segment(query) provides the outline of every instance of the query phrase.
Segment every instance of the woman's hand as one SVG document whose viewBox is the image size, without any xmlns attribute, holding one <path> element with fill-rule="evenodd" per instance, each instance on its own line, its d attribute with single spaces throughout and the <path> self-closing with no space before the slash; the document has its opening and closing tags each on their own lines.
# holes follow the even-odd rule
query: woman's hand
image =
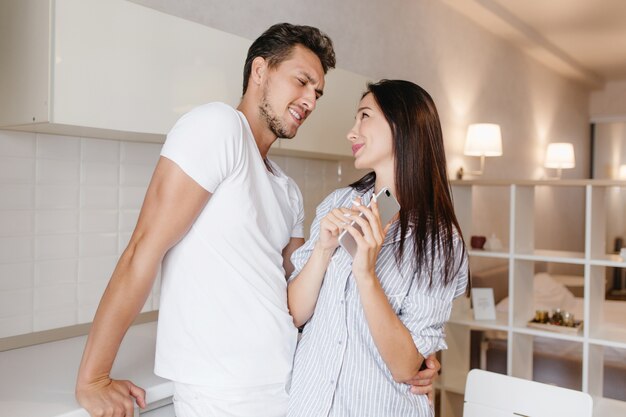
<svg viewBox="0 0 626 417">
<path fill-rule="evenodd" d="M 344 224 L 344 228 L 353 236 L 357 244 L 357 250 L 354 257 L 352 267 L 353 273 L 356 279 L 360 280 L 376 277 L 375 271 L 376 261 L 385 237 L 390 225 L 382 226 L 380 216 L 375 195 L 373 195 L 371 203 L 371 209 L 361 204 L 355 204 L 358 212 L 363 213 L 364 217 L 353 214 L 347 219 L 354 220 L 361 228 L 363 235 L 353 226 L 349 224 Z"/>
<path fill-rule="evenodd" d="M 316 245 L 321 249 L 327 252 L 334 251 L 339 244 L 338 239 L 339 236 L 346 226 L 346 222 L 350 222 L 352 216 L 356 216 L 360 212 L 344 208 L 335 208 L 328 213 L 320 222 L 320 235 Z"/>
</svg>

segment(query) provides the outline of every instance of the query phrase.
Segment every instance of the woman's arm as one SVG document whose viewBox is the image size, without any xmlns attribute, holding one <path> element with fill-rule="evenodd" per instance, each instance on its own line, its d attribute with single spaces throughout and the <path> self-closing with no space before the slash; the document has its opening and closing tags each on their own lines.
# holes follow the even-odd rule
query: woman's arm
<svg viewBox="0 0 626 417">
<path fill-rule="evenodd" d="M 296 327 L 302 326 L 310 319 L 313 314 L 327 267 L 334 252 L 338 245 L 338 236 L 345 226 L 347 218 L 346 213 L 353 215 L 353 211 L 343 208 L 337 208 L 330 211 L 320 222 L 320 232 L 311 255 L 305 265 L 295 278 L 288 284 L 288 306 Z"/>
<path fill-rule="evenodd" d="M 396 382 L 408 383 L 418 373 L 424 359 L 416 347 L 411 334 L 393 310 L 375 272 L 376 260 L 381 249 L 388 226 L 384 230 L 381 224 L 377 204 L 374 198 L 371 205 L 371 210 L 363 206 L 357 208 L 366 215 L 364 219 L 354 215 L 352 219 L 357 221 L 363 231 L 363 236 L 352 226 L 345 227 L 357 241 L 357 250 L 353 262 L 353 272 L 370 332 L 380 354 Z"/>
</svg>

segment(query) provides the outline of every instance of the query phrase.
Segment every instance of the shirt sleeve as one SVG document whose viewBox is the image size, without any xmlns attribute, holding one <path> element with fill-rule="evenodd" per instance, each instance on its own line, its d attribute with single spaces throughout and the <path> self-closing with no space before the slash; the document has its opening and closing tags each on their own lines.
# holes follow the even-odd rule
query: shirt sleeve
<svg viewBox="0 0 626 417">
<path fill-rule="evenodd" d="M 181 117 L 169 133 L 161 151 L 161 155 L 175 162 L 180 168 L 203 188 L 212 193 L 216 190 L 220 183 L 230 175 L 241 161 L 243 148 L 242 122 L 234 109 L 222 103 L 211 103 L 197 107 Z"/>
<path fill-rule="evenodd" d="M 293 229 L 291 235 L 292 238 L 304 238 L 304 221 L 305 215 L 303 201 L 303 197 L 300 190 L 295 181 L 291 180 L 290 187 L 293 187 L 294 193 L 296 197 L 295 206 L 296 218 Z"/>
<path fill-rule="evenodd" d="M 444 327 L 450 316 L 453 300 L 464 293 L 467 282 L 468 272 L 467 253 L 463 248 L 463 241 L 455 234 L 455 268 L 456 274 L 451 282 L 445 287 L 443 281 L 443 263 L 438 261 L 433 274 L 433 285 L 429 287 L 429 276 L 427 270 L 422 270 L 420 278 L 415 280 L 401 306 L 400 319 L 410 332 L 416 347 L 422 356 L 426 357 L 433 353 L 448 348 L 445 340 Z"/>
<path fill-rule="evenodd" d="M 321 219 L 327 215 L 334 206 L 335 202 L 335 192 L 333 192 L 324 199 L 316 208 L 316 216 L 311 226 L 309 239 L 305 243 L 305 244 L 292 253 L 291 262 L 295 269 L 287 281 L 290 282 L 294 280 L 306 264 L 319 237 Z"/>
</svg>

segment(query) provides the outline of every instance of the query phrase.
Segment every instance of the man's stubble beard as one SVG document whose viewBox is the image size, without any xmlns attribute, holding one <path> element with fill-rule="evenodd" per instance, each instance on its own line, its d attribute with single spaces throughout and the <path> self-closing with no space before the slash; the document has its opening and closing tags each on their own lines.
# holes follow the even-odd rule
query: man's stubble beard
<svg viewBox="0 0 626 417">
<path fill-rule="evenodd" d="M 272 132 L 278 138 L 290 139 L 294 137 L 297 131 L 290 133 L 285 126 L 283 122 L 276 114 L 267 99 L 268 91 L 266 86 L 259 107 L 261 117 L 264 119 L 268 127 Z"/>
</svg>

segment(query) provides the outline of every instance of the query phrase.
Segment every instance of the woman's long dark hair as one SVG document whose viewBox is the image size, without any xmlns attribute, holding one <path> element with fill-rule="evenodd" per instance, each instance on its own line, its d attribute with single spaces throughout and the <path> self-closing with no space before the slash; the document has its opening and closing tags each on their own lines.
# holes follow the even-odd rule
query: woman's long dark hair
<svg viewBox="0 0 626 417">
<path fill-rule="evenodd" d="M 446 172 L 446 160 L 439 116 L 433 100 L 425 90 L 413 83 L 401 80 L 382 80 L 377 83 L 369 83 L 364 96 L 371 93 L 381 109 L 392 130 L 395 165 L 395 177 L 397 197 L 401 205 L 400 218 L 400 243 L 396 253 L 396 259 L 400 264 L 405 244 L 405 238 L 409 229 L 413 228 L 412 240 L 414 244 L 414 266 L 419 276 L 424 265 L 428 265 L 430 280 L 432 286 L 436 255 L 440 254 L 444 260 L 443 272 L 444 284 L 448 285 L 457 273 L 461 263 L 455 267 L 454 246 L 454 236 L 455 230 L 462 242 L 464 240 L 454 211 L 449 183 Z M 375 172 L 370 172 L 350 186 L 360 191 L 368 190 L 374 186 L 376 177 Z M 466 247 L 461 245 L 464 253 Z"/>
</svg>

